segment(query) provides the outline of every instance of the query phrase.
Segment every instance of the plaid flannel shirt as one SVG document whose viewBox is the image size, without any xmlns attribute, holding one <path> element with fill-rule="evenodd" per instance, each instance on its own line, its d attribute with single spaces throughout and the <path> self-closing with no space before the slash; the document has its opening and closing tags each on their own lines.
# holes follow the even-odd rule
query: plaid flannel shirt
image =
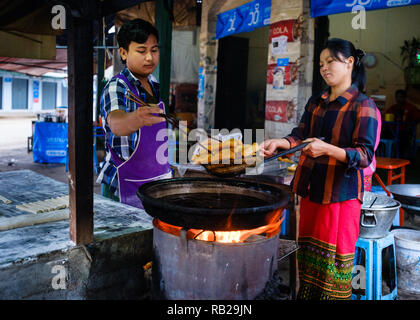
<svg viewBox="0 0 420 320">
<path fill-rule="evenodd" d="M 129 89 L 122 79 L 112 78 L 105 86 L 101 95 L 100 108 L 100 114 L 103 128 L 105 132 L 105 139 L 110 147 L 111 146 L 119 157 L 126 161 L 131 156 L 135 149 L 138 142 L 138 130 L 127 136 L 117 136 L 113 134 L 106 120 L 108 115 L 111 111 L 121 109 L 128 113 L 136 110 L 139 106 L 134 102 L 126 98 L 125 93 Z M 107 145 L 105 146 L 107 152 L 104 165 L 97 179 L 97 183 L 106 183 L 109 187 L 110 193 L 118 196 L 118 181 L 117 170 L 113 162 Z M 121 73 L 125 75 L 130 82 L 139 90 L 139 96 L 143 101 L 148 102 L 146 98 L 146 93 L 139 80 L 125 67 Z M 154 97 L 159 97 L 159 82 L 150 74 L 149 81 L 153 89 Z"/>
<path fill-rule="evenodd" d="M 326 142 L 345 149 L 348 162 L 343 163 L 331 157 L 325 156 L 313 158 L 302 153 L 299 159 L 299 163 L 292 182 L 292 188 L 293 192 L 303 197 L 309 195 L 311 201 L 324 204 L 339 202 L 357 198 L 363 203 L 363 168 L 368 167 L 373 158 L 378 124 L 375 102 L 357 90 L 356 86 L 352 86 L 334 101 L 329 102 L 329 90 L 324 91 L 320 97 L 310 97 L 301 120 L 298 126 L 292 130 L 291 134 L 286 137 L 292 148 L 308 137 L 324 137 Z"/>
</svg>

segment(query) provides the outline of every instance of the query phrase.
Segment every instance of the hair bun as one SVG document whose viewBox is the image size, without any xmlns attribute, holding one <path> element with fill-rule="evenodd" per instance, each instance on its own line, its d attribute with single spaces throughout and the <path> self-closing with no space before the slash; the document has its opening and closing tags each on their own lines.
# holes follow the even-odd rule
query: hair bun
<svg viewBox="0 0 420 320">
<path fill-rule="evenodd" d="M 364 57 L 366 55 L 364 51 L 361 49 L 356 49 L 356 54 L 360 59 Z"/>
<path fill-rule="evenodd" d="M 355 52 L 356 57 L 354 58 L 358 58 L 356 60 L 356 65 L 359 66 L 362 62 L 363 57 L 366 55 L 364 51 L 361 49 L 356 49 Z"/>
</svg>

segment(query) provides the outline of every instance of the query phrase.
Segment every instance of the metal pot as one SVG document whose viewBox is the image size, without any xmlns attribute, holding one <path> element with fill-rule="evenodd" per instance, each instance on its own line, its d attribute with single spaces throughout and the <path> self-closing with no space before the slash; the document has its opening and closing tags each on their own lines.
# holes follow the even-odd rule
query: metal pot
<svg viewBox="0 0 420 320">
<path fill-rule="evenodd" d="M 361 214 L 359 228 L 359 236 L 365 238 L 380 238 L 385 237 L 391 226 L 393 220 L 401 205 L 399 202 L 394 199 L 381 195 L 369 192 L 365 192 L 361 209 Z"/>
</svg>

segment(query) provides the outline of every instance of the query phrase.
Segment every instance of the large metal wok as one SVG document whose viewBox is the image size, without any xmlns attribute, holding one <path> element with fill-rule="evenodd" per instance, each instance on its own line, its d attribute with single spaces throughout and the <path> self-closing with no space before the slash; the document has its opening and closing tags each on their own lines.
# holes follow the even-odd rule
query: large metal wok
<svg viewBox="0 0 420 320">
<path fill-rule="evenodd" d="M 278 209 L 285 207 L 289 199 L 289 193 L 283 188 L 261 183 L 245 181 L 238 179 L 200 178 L 175 178 L 155 181 L 144 184 L 137 190 L 137 195 L 141 200 L 146 212 L 150 215 L 172 225 L 188 228 L 221 231 L 227 231 L 253 229 L 268 224 Z"/>
<path fill-rule="evenodd" d="M 420 215 L 420 184 L 394 184 L 386 187 L 392 194 L 394 198 L 401 203 L 401 206 L 406 212 L 414 214 Z"/>
</svg>

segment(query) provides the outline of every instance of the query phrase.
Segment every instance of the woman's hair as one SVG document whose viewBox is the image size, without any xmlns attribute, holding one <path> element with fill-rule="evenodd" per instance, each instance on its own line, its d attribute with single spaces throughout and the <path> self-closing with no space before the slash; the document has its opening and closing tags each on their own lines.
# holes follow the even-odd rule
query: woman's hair
<svg viewBox="0 0 420 320">
<path fill-rule="evenodd" d="M 117 35 L 117 39 L 119 47 L 121 47 L 127 50 L 131 41 L 139 43 L 145 43 L 150 35 L 153 34 L 156 38 L 158 42 L 159 40 L 158 31 L 152 24 L 144 20 L 140 19 L 135 19 L 126 22 L 122 25 Z"/>
<path fill-rule="evenodd" d="M 335 59 L 343 62 L 342 57 L 346 58 L 346 59 L 353 55 L 354 61 L 352 73 L 352 84 L 356 85 L 360 92 L 365 92 L 366 76 L 365 69 L 362 60 L 365 54 L 363 50 L 355 48 L 353 44 L 349 41 L 337 38 L 328 39 L 325 49 L 329 49 L 331 56 Z"/>
</svg>

